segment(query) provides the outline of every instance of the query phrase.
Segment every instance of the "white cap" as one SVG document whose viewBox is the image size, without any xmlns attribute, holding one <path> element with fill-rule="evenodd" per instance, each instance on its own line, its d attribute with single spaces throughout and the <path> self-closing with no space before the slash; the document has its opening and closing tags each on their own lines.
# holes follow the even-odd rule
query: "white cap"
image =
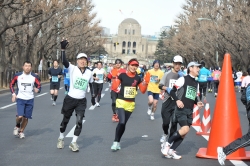
<svg viewBox="0 0 250 166">
<path fill-rule="evenodd" d="M 183 63 L 183 59 L 180 55 L 176 55 L 175 57 L 174 55 L 173 62 L 178 62 Z"/>
<path fill-rule="evenodd" d="M 85 53 L 81 53 L 77 55 L 77 59 L 79 59 L 83 57 L 87 59 L 88 59 L 88 57 Z"/>
<path fill-rule="evenodd" d="M 196 62 L 190 62 L 187 67 L 188 68 L 192 66 L 201 66 L 201 64 L 199 64 Z"/>
</svg>

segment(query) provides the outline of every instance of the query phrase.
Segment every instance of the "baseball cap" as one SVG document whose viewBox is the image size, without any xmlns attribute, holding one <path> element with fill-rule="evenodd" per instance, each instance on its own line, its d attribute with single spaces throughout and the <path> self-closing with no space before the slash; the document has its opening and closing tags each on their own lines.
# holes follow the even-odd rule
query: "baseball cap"
<svg viewBox="0 0 250 166">
<path fill-rule="evenodd" d="M 188 68 L 192 66 L 199 66 L 200 68 L 201 64 L 196 63 L 198 62 L 190 62 L 187 67 Z"/>
<path fill-rule="evenodd" d="M 83 57 L 87 59 L 88 61 L 88 57 L 85 53 L 81 53 L 77 55 L 77 59 L 83 58 Z"/>
</svg>

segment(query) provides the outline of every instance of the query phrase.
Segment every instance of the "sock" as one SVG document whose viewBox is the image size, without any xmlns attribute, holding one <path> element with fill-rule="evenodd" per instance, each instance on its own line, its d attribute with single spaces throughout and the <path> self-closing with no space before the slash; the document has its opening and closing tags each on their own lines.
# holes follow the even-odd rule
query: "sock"
<svg viewBox="0 0 250 166">
<path fill-rule="evenodd" d="M 20 123 L 15 125 L 17 126 L 16 127 L 20 128 Z"/>
<path fill-rule="evenodd" d="M 177 130 L 168 140 L 168 144 L 169 142 L 170 144 L 176 140 L 180 138 L 181 138 L 181 136 Z"/>
<path fill-rule="evenodd" d="M 179 139 L 175 140 L 172 146 L 171 145 L 171 149 L 175 150 L 178 146 L 182 143 L 183 139 L 181 136 Z"/>
<path fill-rule="evenodd" d="M 77 141 L 78 138 L 79 137 L 74 135 L 72 141 L 72 143 Z"/>
<path fill-rule="evenodd" d="M 59 138 L 62 139 L 64 138 L 64 133 L 62 133 L 60 132 Z"/>
<path fill-rule="evenodd" d="M 54 96 L 54 101 L 58 100 L 57 99 L 57 95 Z"/>
</svg>

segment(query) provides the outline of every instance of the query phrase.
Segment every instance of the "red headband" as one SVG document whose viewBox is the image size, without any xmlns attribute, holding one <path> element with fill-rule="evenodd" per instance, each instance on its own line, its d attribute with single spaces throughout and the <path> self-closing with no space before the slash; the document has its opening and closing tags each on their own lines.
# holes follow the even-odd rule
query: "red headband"
<svg viewBox="0 0 250 166">
<path fill-rule="evenodd" d="M 134 60 L 130 62 L 129 65 L 135 65 L 139 66 L 139 65 L 138 61 Z"/>
</svg>

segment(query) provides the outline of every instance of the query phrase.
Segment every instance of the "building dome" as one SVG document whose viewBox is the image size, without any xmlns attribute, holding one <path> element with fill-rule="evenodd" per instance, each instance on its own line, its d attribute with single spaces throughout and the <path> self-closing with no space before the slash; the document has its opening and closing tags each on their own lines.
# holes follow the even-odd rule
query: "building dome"
<svg viewBox="0 0 250 166">
<path fill-rule="evenodd" d="M 139 24 L 138 21 L 132 18 L 128 18 L 124 20 L 121 22 L 121 24 L 125 23 L 138 24 Z"/>
</svg>

